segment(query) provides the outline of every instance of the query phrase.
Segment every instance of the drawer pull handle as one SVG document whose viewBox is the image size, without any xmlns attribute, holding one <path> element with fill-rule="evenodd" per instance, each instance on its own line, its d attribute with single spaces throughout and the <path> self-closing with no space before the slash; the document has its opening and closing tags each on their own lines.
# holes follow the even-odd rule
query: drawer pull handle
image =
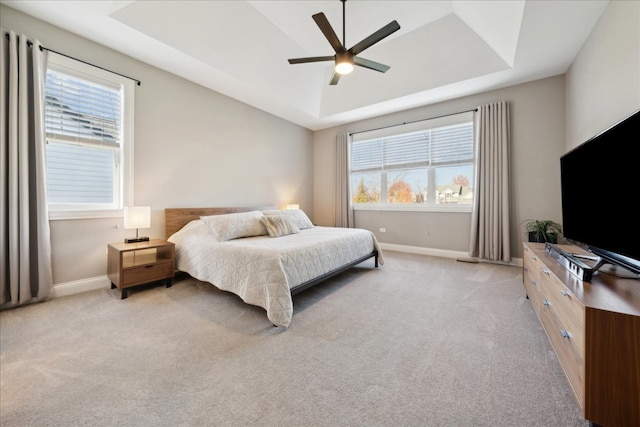
<svg viewBox="0 0 640 427">
<path fill-rule="evenodd" d="M 550 275 L 550 271 L 545 269 L 544 271 L 543 269 L 543 273 L 547 275 Z"/>
<path fill-rule="evenodd" d="M 524 270 L 525 271 L 527 271 L 528 273 L 528 269 L 525 265 Z"/>
<path fill-rule="evenodd" d="M 536 286 L 537 284 L 538 283 L 534 280 L 532 280 L 530 281 L 532 285 Z"/>
<path fill-rule="evenodd" d="M 548 300 L 544 300 L 543 303 L 543 305 L 548 306 L 550 306 L 551 305 L 549 301 Z"/>
<path fill-rule="evenodd" d="M 537 260 L 537 257 L 535 256 L 530 257 L 533 259 L 531 260 Z"/>
<path fill-rule="evenodd" d="M 571 337 L 568 331 L 563 329 L 563 330 L 560 331 L 563 338 L 565 338 L 570 339 Z"/>
<path fill-rule="evenodd" d="M 561 292 L 563 296 L 569 297 L 570 295 L 568 291 L 564 290 Z"/>
<path fill-rule="evenodd" d="M 152 268 L 156 266 L 154 265 L 149 265 L 145 266 L 145 268 Z"/>
</svg>

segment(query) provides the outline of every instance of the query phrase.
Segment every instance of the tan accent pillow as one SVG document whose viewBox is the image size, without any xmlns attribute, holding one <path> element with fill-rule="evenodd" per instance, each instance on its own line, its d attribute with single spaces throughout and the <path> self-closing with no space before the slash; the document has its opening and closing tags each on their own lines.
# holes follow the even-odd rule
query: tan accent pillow
<svg viewBox="0 0 640 427">
<path fill-rule="evenodd" d="M 284 215 L 291 219 L 300 230 L 306 229 L 315 227 L 311 221 L 305 213 L 305 212 L 300 209 L 285 209 L 283 210 L 264 210 L 262 211 L 265 216 L 278 215 Z"/>
<path fill-rule="evenodd" d="M 239 238 L 266 235 L 267 231 L 260 220 L 263 216 L 262 211 L 245 212 L 219 215 L 206 216 L 202 216 L 201 219 L 215 236 L 218 241 L 226 241 Z"/>
<path fill-rule="evenodd" d="M 300 232 L 300 230 L 296 224 L 288 217 L 284 215 L 269 215 L 261 217 L 261 222 L 265 227 L 270 237 L 278 237 L 287 235 L 291 234 L 295 234 Z"/>
</svg>

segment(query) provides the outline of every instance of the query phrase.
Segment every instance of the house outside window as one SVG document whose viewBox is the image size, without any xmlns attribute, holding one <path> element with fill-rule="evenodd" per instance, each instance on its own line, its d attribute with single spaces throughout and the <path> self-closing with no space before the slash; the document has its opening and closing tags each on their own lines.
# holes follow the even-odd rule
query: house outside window
<svg viewBox="0 0 640 427">
<path fill-rule="evenodd" d="M 50 219 L 113 217 L 121 216 L 124 204 L 131 204 L 132 197 L 133 109 L 134 82 L 126 78 L 56 54 L 49 55 L 45 89 L 45 110 L 47 193 Z"/>
<path fill-rule="evenodd" d="M 475 159 L 473 113 L 469 112 L 390 128 L 353 134 L 350 157 L 351 201 L 355 210 L 402 210 L 471 211 L 474 194 Z"/>
</svg>

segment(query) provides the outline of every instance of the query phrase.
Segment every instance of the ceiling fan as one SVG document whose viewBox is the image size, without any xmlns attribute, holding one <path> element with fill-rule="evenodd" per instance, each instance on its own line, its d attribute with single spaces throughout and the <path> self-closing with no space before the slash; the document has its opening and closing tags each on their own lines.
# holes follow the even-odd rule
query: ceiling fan
<svg viewBox="0 0 640 427">
<path fill-rule="evenodd" d="M 295 64 L 326 61 L 335 61 L 335 69 L 330 82 L 330 86 L 338 83 L 340 76 L 351 72 L 355 65 L 384 73 L 390 68 L 389 66 L 362 58 L 356 55 L 400 29 L 400 25 L 395 20 L 380 29 L 353 46 L 349 49 L 346 49 L 345 24 L 345 6 L 346 0 L 341 0 L 343 12 L 343 42 L 341 43 L 338 37 L 332 28 L 326 17 L 322 12 L 312 15 L 312 17 L 337 54 L 330 56 L 322 56 L 316 57 L 294 58 L 287 60 L 291 64 Z"/>
</svg>

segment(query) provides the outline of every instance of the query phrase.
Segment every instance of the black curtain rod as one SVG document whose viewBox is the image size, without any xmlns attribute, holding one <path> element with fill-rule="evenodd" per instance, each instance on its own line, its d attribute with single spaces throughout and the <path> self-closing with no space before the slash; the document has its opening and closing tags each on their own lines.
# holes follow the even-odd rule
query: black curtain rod
<svg viewBox="0 0 640 427">
<path fill-rule="evenodd" d="M 137 79 L 124 75 L 91 63 L 85 61 L 71 56 L 40 45 L 40 51 L 45 50 L 65 57 L 85 64 L 108 72 L 135 81 L 139 87 L 141 85 L 141 81 Z M 33 42 L 27 39 L 27 45 L 32 48 Z M 9 40 L 10 38 L 9 33 L 5 33 L 5 37 Z"/>
<path fill-rule="evenodd" d="M 120 76 L 134 81 L 139 86 L 141 85 L 141 81 L 137 79 L 116 72 L 79 59 L 48 48 L 41 46 L 41 50 L 46 50 L 54 53 L 68 58 L 94 67 Z"/>
<path fill-rule="evenodd" d="M 407 122 L 375 128 L 356 132 L 349 133 L 350 136 L 361 133 L 364 133 L 388 128 L 405 125 L 439 118 L 446 117 L 454 115 L 461 114 L 468 112 L 475 112 L 479 109 L 475 108 L 475 109 L 468 110 L 455 113 L 446 114 L 438 116 Z"/>
</svg>

